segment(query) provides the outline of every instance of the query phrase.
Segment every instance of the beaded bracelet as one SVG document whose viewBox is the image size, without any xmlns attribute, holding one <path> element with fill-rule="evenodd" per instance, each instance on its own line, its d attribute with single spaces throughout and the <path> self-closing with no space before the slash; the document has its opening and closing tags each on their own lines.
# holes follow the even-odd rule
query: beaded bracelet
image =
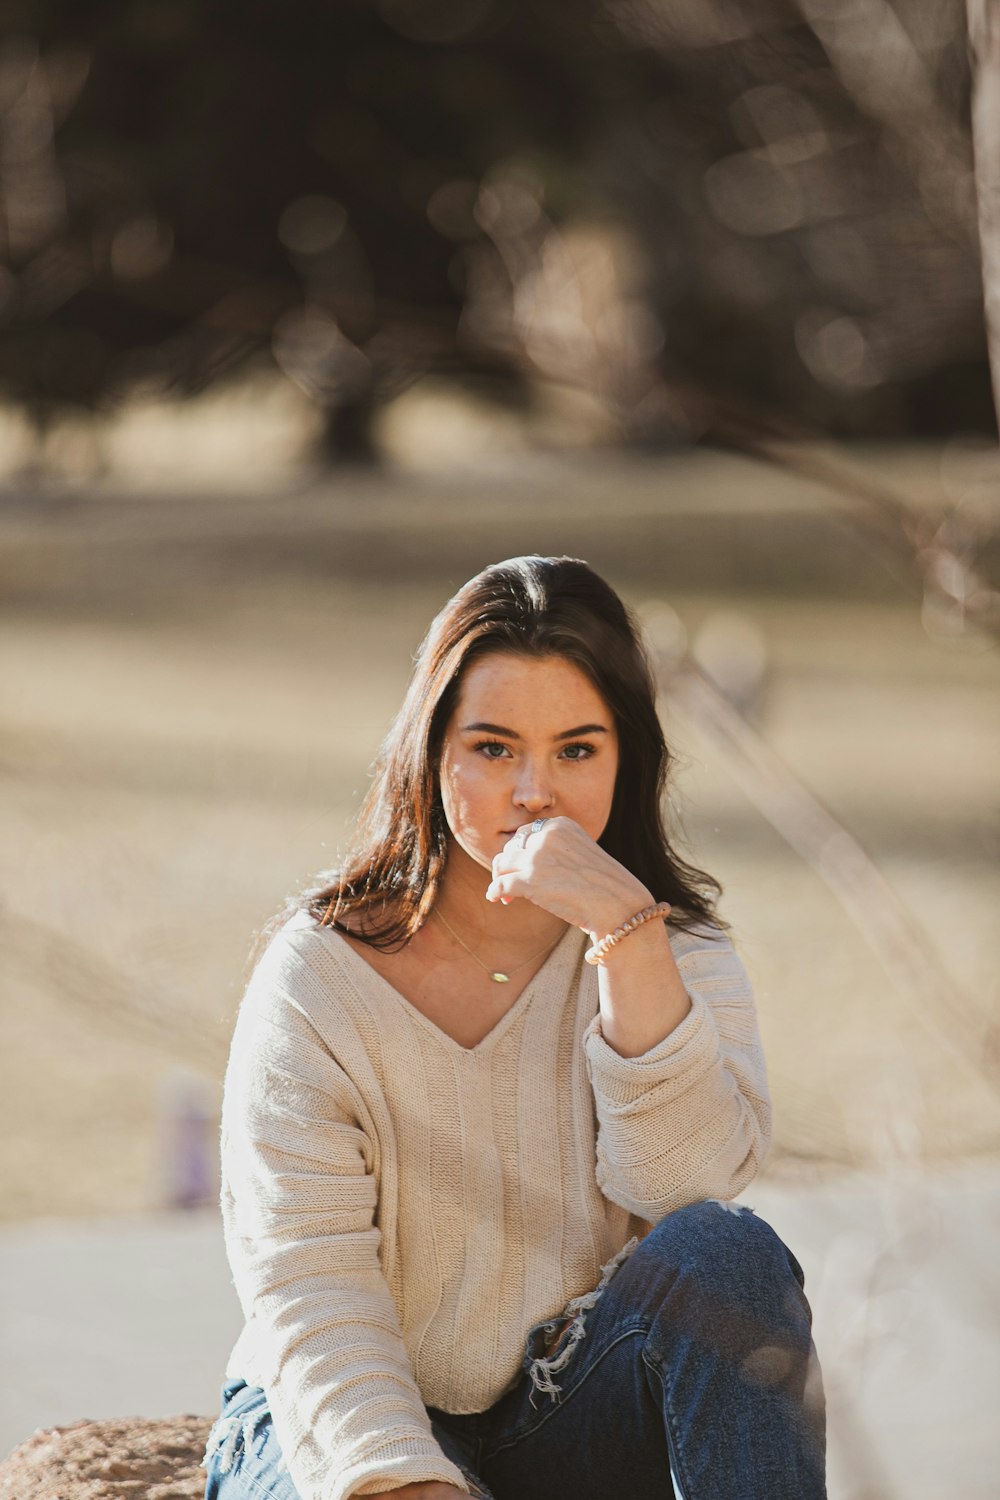
<svg viewBox="0 0 1000 1500">
<path fill-rule="evenodd" d="M 594 965 L 602 963 L 608 952 L 632 932 L 645 923 L 658 917 L 667 917 L 672 909 L 671 904 L 666 902 L 659 902 L 640 911 L 597 942 L 585 952 L 584 957 L 587 962 Z"/>
</svg>

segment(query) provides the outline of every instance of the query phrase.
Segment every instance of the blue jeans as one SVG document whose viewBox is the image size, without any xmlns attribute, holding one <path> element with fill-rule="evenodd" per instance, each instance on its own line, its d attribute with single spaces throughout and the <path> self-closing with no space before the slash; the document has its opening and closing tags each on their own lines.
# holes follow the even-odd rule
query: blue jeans
<svg viewBox="0 0 1000 1500">
<path fill-rule="evenodd" d="M 825 1500 L 825 1427 L 822 1388 L 799 1264 L 770 1227 L 748 1209 L 707 1201 L 679 1210 L 657 1224 L 611 1277 L 593 1304 L 578 1316 L 534 1327 L 528 1335 L 521 1375 L 512 1388 L 485 1412 L 460 1416 L 428 1408 L 435 1435 L 445 1452 L 461 1468 L 477 1500 L 551 1500 L 564 1494 L 578 1500 L 668 1500 L 673 1490 L 679 1500 Z M 232 1381 L 224 1389 L 223 1413 L 208 1444 L 206 1500 L 298 1500 L 280 1456 L 263 1392 Z"/>
</svg>

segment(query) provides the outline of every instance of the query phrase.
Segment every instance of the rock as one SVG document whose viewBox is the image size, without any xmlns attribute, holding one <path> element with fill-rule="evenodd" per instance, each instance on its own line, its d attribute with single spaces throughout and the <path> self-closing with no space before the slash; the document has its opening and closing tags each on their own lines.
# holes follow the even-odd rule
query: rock
<svg viewBox="0 0 1000 1500">
<path fill-rule="evenodd" d="M 0 1465 L 0 1500 L 203 1500 L 206 1476 L 200 1464 L 212 1418 L 183 1415 L 159 1419 L 133 1417 L 98 1421 L 81 1421 L 64 1428 L 40 1429 L 11 1452 Z"/>
</svg>

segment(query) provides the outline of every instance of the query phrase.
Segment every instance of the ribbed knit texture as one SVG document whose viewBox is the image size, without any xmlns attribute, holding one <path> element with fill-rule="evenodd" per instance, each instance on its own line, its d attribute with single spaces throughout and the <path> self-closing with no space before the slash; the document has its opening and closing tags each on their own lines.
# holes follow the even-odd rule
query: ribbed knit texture
<svg viewBox="0 0 1000 1500">
<path fill-rule="evenodd" d="M 753 1178 L 767 1145 L 771 1126 L 764 1064 L 746 971 L 726 937 L 672 933 L 671 946 L 692 1001 L 691 1012 L 663 1042 L 639 1058 L 622 1059 L 601 1036 L 597 972 L 583 962 L 584 936 L 571 928 L 508 1013 L 475 1049 L 462 1048 L 406 1001 L 340 936 L 298 913 L 273 940 L 251 979 L 237 1023 L 224 1093 L 222 1205 L 228 1253 L 247 1322 L 227 1372 L 266 1389 L 291 1476 L 304 1500 L 335 1500 L 432 1478 L 468 1488 L 431 1434 L 426 1404 L 457 1413 L 485 1410 L 518 1378 L 528 1331 L 598 1284 L 601 1266 L 648 1222 L 694 1200 L 735 1195 Z"/>
</svg>

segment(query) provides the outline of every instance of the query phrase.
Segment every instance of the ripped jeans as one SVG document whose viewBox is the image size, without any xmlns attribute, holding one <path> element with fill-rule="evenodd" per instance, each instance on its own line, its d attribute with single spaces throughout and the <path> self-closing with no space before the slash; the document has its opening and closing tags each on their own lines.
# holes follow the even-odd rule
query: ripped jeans
<svg viewBox="0 0 1000 1500">
<path fill-rule="evenodd" d="M 765 1500 L 825 1500 L 825 1431 L 822 1387 L 799 1264 L 769 1226 L 747 1209 L 708 1200 L 679 1210 L 658 1223 L 633 1250 L 608 1263 L 599 1289 L 569 1305 L 560 1319 L 536 1325 L 528 1334 L 521 1377 L 491 1408 L 460 1416 L 428 1408 L 436 1438 L 449 1458 L 460 1467 L 475 1500 L 609 1500 Z M 264 1393 L 231 1381 L 206 1456 L 206 1500 L 298 1500 L 272 1431 Z"/>
</svg>

